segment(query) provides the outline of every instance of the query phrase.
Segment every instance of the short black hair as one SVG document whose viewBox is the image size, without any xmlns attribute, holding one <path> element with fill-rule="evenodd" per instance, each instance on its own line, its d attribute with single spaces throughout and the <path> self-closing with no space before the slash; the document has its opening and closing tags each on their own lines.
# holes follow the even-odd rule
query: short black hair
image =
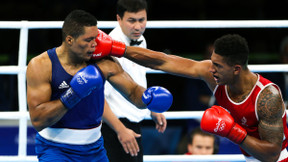
<svg viewBox="0 0 288 162">
<path fill-rule="evenodd" d="M 96 26 L 97 24 L 97 19 L 91 14 L 83 10 L 74 10 L 68 14 L 64 21 L 62 28 L 62 41 L 65 41 L 65 38 L 69 35 L 73 36 L 71 37 L 77 38 L 79 35 L 84 34 L 84 27 L 87 26 Z"/>
<path fill-rule="evenodd" d="M 142 10 L 146 10 L 147 12 L 147 8 L 148 9 L 146 0 L 118 0 L 117 5 L 117 7 L 116 11 L 118 15 L 119 15 L 122 20 L 123 17 L 125 12 L 128 11 L 126 12 L 131 12 L 135 13 Z"/>
<path fill-rule="evenodd" d="M 245 38 L 237 34 L 228 34 L 216 39 L 216 41 L 214 43 L 214 52 L 219 55 L 224 57 L 225 60 L 228 65 L 232 66 L 237 64 L 242 66 L 247 67 L 248 64 L 249 50 L 248 44 Z"/>
</svg>

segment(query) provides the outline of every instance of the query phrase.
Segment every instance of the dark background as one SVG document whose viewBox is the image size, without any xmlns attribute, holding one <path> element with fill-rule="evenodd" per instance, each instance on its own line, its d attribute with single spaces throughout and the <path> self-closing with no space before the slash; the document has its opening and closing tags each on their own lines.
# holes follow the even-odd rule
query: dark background
<svg viewBox="0 0 288 162">
<path fill-rule="evenodd" d="M 173 54 L 198 60 L 204 59 L 207 51 L 207 45 L 211 44 L 215 39 L 225 34 L 232 33 L 237 33 L 245 37 L 248 41 L 251 53 L 250 58 L 250 64 L 261 64 L 282 63 L 279 52 L 280 43 L 283 38 L 288 35 L 288 28 L 230 28 L 224 29 L 147 29 L 144 34 L 147 41 L 148 48 L 158 51 L 163 51 L 169 54 Z M 179 1 L 173 0 L 148 0 L 148 21 L 151 20 L 284 20 L 288 19 L 288 0 L 213 0 L 183 0 Z M 19 21 L 23 20 L 34 21 L 63 21 L 67 14 L 75 9 L 82 9 L 94 14 L 99 21 L 112 21 L 116 20 L 116 4 L 117 0 L 88 0 L 84 1 L 68 0 L 28 0 L 24 1 L 16 0 L 0 1 L 0 21 Z M 147 74 L 148 82 L 148 86 L 157 85 L 163 86 L 170 90 L 174 97 L 173 105 L 169 111 L 190 110 L 203 110 L 208 107 L 199 102 L 199 94 L 206 94 L 211 95 L 205 83 L 200 80 L 189 79 L 165 74 Z M 33 57 L 48 49 L 61 45 L 61 29 L 34 29 L 29 31 L 28 56 L 28 61 Z M 0 39 L 0 65 L 17 65 L 18 61 L 19 30 L 11 29 L 0 29 Z M 0 111 L 18 111 L 17 75 L 0 75 Z M 179 136 L 188 130 L 191 125 L 193 126 L 197 125 L 197 121 L 191 120 L 169 120 L 168 123 L 171 129 L 166 132 Z M 280 85 L 283 90 L 284 85 L 282 75 L 282 73 L 263 73 L 264 76 Z M 152 121 L 146 120 L 143 125 L 153 125 Z M 112 29 L 102 29 L 108 33 Z M 179 125 L 183 126 L 179 131 Z M 175 125 L 176 131 L 173 131 Z M 161 135 L 160 138 L 166 138 Z"/>
<path fill-rule="evenodd" d="M 235 28 L 228 28 L 226 29 L 147 29 L 144 34 L 147 40 L 148 48 L 155 50 L 191 58 L 198 60 L 203 59 L 207 45 L 211 43 L 217 38 L 224 34 L 233 33 L 237 33 L 245 37 L 248 41 L 251 53 L 249 64 L 281 63 L 279 52 L 280 41 L 288 34 L 287 28 Z M 288 0 L 271 1 L 265 0 L 254 0 L 250 1 L 236 0 L 214 0 L 216 1 L 200 0 L 177 1 L 171 0 L 148 0 L 148 20 L 284 20 L 288 17 L 287 13 Z M 112 21 L 116 20 L 116 4 L 117 0 L 88 0 L 84 1 L 68 0 L 55 0 L 45 1 L 30 0 L 26 1 L 14 0 L 9 1 L 2 1 L 0 4 L 0 21 L 19 21 L 23 20 L 36 21 L 63 21 L 67 14 L 74 9 L 83 9 L 95 15 L 99 21 Z M 33 57 L 52 47 L 61 45 L 61 29 L 34 29 L 29 31 L 28 56 L 28 61 Z M 19 30 L 5 29 L 0 29 L 1 40 L 0 65 L 17 65 L 18 61 Z M 18 110 L 17 87 L 17 80 L 16 76 L 6 75 L 0 75 L 1 82 L 0 87 L 1 92 L 0 97 L 0 111 L 13 111 Z M 171 85 L 171 90 L 176 92 L 177 96 L 182 96 L 187 93 L 186 85 L 191 83 L 191 79 L 179 78 L 171 75 L 164 80 L 170 85 L 164 84 L 169 87 Z M 179 97 L 175 97 L 175 101 L 172 107 L 187 107 L 192 105 L 194 100 L 185 100 Z M 148 74 L 148 85 L 163 84 L 163 77 L 156 74 Z M 106 32 L 110 32 L 112 29 L 102 29 Z M 189 101 L 189 104 L 180 105 Z"/>
<path fill-rule="evenodd" d="M 148 20 L 283 20 L 287 19 L 287 12 L 288 0 L 283 0 L 272 1 L 266 0 L 253 0 L 249 1 L 237 0 L 186 0 L 179 1 L 171 0 L 148 0 L 149 11 L 148 12 Z M 270 53 L 277 53 L 279 49 L 279 44 L 282 38 L 288 34 L 287 28 L 260 28 L 246 29 L 240 29 L 147 29 L 145 33 L 149 48 L 156 50 L 163 51 L 167 49 L 174 54 L 182 55 L 187 54 L 187 55 L 203 53 L 207 44 L 214 41 L 218 37 L 224 34 L 231 33 L 239 33 L 248 39 L 251 49 L 251 53 L 261 53 L 265 54 Z M 74 9 L 83 9 L 95 15 L 99 21 L 112 20 L 116 20 L 116 4 L 117 0 L 93 0 L 80 1 L 72 0 L 55 0 L 45 1 L 29 0 L 27 1 L 13 0 L 11 1 L 2 1 L 0 7 L 0 20 L 5 21 L 19 21 L 23 20 L 36 21 L 63 21 L 67 14 Z M 29 41 L 29 53 L 34 55 L 40 53 L 49 48 L 59 45 L 61 42 L 61 37 L 60 30 L 54 29 L 46 30 L 40 29 L 38 30 L 30 30 Z M 17 55 L 18 47 L 18 30 L 0 30 L 1 38 L 1 53 L 9 53 L 12 51 Z M 108 32 L 111 31 L 107 29 L 104 31 Z"/>
</svg>

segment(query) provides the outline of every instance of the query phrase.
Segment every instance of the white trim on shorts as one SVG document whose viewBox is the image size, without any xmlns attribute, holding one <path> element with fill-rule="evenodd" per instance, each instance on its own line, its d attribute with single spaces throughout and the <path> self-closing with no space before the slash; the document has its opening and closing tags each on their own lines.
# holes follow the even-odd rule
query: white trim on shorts
<svg viewBox="0 0 288 162">
<path fill-rule="evenodd" d="M 282 150 L 278 160 L 276 161 L 280 161 L 286 158 L 288 158 L 288 153 L 286 149 L 286 148 Z M 258 160 L 251 156 L 250 157 L 246 156 L 245 155 L 246 162 L 262 162 Z"/>
<path fill-rule="evenodd" d="M 49 127 L 44 129 L 39 132 L 38 132 L 42 137 L 46 139 L 54 142 L 68 144 L 81 145 L 90 144 L 96 142 L 101 136 L 101 132 L 102 122 L 98 127 L 89 129 L 79 129 L 59 128 L 51 128 Z"/>
</svg>

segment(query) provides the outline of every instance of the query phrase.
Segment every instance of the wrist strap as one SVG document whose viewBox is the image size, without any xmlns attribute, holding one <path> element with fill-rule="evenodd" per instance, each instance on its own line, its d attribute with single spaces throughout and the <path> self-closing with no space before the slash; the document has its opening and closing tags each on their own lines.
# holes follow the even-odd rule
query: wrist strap
<svg viewBox="0 0 288 162">
<path fill-rule="evenodd" d="M 247 135 L 247 131 L 242 127 L 238 124 L 236 122 L 233 128 L 232 128 L 227 137 L 229 139 L 233 142 L 237 144 L 241 144 L 243 142 Z"/>
<path fill-rule="evenodd" d="M 71 87 L 65 91 L 61 96 L 60 99 L 62 103 L 63 103 L 66 108 L 70 109 L 74 107 L 79 101 L 80 103 L 81 98 L 75 93 Z"/>
</svg>

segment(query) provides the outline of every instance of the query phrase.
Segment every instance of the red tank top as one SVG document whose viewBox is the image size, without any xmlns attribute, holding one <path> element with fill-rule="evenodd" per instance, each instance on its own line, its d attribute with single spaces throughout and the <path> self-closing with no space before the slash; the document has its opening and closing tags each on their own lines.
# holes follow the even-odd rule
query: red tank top
<svg viewBox="0 0 288 162">
<path fill-rule="evenodd" d="M 281 92 L 278 86 L 267 79 L 258 74 L 258 79 L 252 90 L 246 99 L 241 102 L 237 103 L 231 100 L 229 96 L 228 95 L 227 86 L 225 85 L 220 85 L 215 88 L 214 92 L 218 105 L 223 107 L 228 110 L 234 119 L 236 123 L 237 123 L 243 127 L 247 132 L 247 134 L 256 138 L 260 139 L 258 129 L 258 116 L 256 107 L 259 94 L 261 93 L 264 88 L 270 85 L 272 85 L 278 89 L 280 94 L 281 94 Z M 288 131 L 286 123 L 286 111 L 285 111 L 282 117 L 284 132 L 284 137 L 282 145 L 282 150 L 286 148 L 287 146 L 287 141 Z M 244 150 L 240 148 L 242 152 L 245 156 L 249 156 L 249 154 L 244 151 Z"/>
</svg>

